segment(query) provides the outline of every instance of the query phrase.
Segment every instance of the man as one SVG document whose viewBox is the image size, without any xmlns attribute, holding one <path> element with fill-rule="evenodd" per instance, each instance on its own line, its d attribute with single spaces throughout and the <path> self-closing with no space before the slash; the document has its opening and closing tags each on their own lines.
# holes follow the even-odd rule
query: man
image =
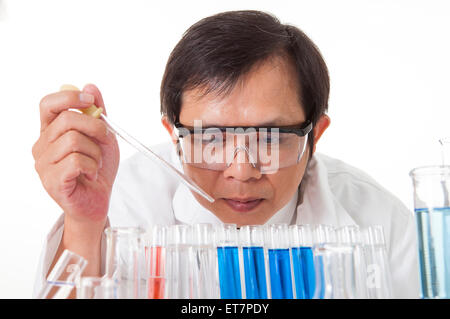
<svg viewBox="0 0 450 319">
<path fill-rule="evenodd" d="M 43 255 L 36 286 L 37 290 L 63 250 L 68 249 L 85 257 L 90 262 L 83 275 L 98 276 L 102 271 L 102 235 L 106 225 L 135 226 L 146 228 L 153 224 L 234 223 L 238 225 L 281 223 L 348 225 L 368 226 L 378 224 L 384 226 L 395 297 L 418 297 L 418 273 L 414 221 L 409 211 L 395 198 L 364 173 L 341 162 L 315 153 L 316 144 L 329 125 L 330 119 L 325 113 L 328 107 L 329 81 L 327 68 L 319 51 L 309 38 L 296 27 L 281 24 L 275 17 L 256 11 L 238 11 L 218 14 L 199 21 L 186 32 L 169 57 L 161 87 L 161 101 L 162 123 L 170 135 L 174 145 L 161 145 L 156 148 L 160 155 L 184 171 L 193 181 L 215 199 L 213 203 L 190 191 L 169 173 L 139 154 L 122 164 L 118 174 L 119 152 L 115 136 L 109 133 L 103 121 L 68 110 L 68 108 L 86 108 L 92 104 L 105 108 L 102 97 L 95 85 L 87 85 L 81 92 L 67 91 L 50 94 L 41 100 L 41 134 L 33 149 L 36 167 L 45 188 L 64 212 L 50 233 Z M 247 141 L 236 142 L 240 136 L 247 137 Z M 220 145 L 206 152 L 210 145 Z M 235 133 L 244 128 L 244 134 Z M 219 137 L 220 143 L 212 144 Z M 195 157 L 197 150 L 201 156 Z"/>
</svg>

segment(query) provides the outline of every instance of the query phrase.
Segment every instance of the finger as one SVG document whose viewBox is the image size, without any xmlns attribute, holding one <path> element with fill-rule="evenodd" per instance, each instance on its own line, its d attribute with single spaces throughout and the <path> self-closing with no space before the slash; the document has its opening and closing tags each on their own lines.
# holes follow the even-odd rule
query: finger
<svg viewBox="0 0 450 319">
<path fill-rule="evenodd" d="M 42 160 L 50 164 L 50 165 L 55 164 L 59 162 L 72 153 L 79 153 L 87 156 L 95 160 L 99 168 L 103 167 L 102 166 L 102 152 L 100 147 L 93 141 L 88 137 L 83 134 L 76 131 L 68 131 L 48 147 L 42 155 Z"/>
<path fill-rule="evenodd" d="M 85 85 L 82 91 L 82 92 L 93 95 L 95 99 L 94 103 L 97 108 L 103 108 L 104 112 L 102 112 L 106 115 L 107 114 L 102 95 L 99 89 L 93 84 L 89 84 Z"/>
<path fill-rule="evenodd" d="M 108 137 L 109 135 L 108 127 L 104 121 L 73 111 L 64 111 L 51 123 L 43 134 L 49 143 L 53 142 L 68 131 L 75 130 L 95 139 L 99 142 L 105 144 L 109 143 L 110 141 Z"/>
<path fill-rule="evenodd" d="M 33 155 L 35 158 L 39 157 L 41 153 L 45 151 L 49 144 L 54 142 L 63 135 L 69 131 L 77 131 L 85 135 L 94 139 L 102 144 L 106 144 L 110 142 L 109 133 L 106 123 L 104 121 L 73 111 L 63 111 L 46 129 L 41 135 L 39 139 L 35 144 L 33 148 Z"/>
<path fill-rule="evenodd" d="M 70 108 L 86 108 L 92 105 L 95 100 L 95 96 L 86 92 L 74 91 L 62 91 L 47 95 L 40 101 L 40 107 L 41 131 L 45 130 L 48 125 L 63 111 L 67 110 Z"/>
</svg>

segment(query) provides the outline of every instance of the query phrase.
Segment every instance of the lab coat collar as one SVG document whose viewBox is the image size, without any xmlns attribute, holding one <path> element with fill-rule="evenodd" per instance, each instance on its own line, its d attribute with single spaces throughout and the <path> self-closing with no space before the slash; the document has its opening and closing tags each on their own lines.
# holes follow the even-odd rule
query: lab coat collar
<svg viewBox="0 0 450 319">
<path fill-rule="evenodd" d="M 356 223 L 347 211 L 340 203 L 332 192 L 328 178 L 328 171 L 320 156 L 313 156 L 308 165 L 304 179 L 302 183 L 302 192 L 301 201 L 297 207 L 296 224 L 324 224 L 336 226 L 356 225 Z"/>
</svg>

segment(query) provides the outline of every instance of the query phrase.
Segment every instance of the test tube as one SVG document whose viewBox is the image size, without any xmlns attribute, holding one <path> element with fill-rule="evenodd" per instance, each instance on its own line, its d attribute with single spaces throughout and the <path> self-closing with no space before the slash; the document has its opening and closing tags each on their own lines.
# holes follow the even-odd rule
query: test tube
<svg viewBox="0 0 450 319">
<path fill-rule="evenodd" d="M 43 287 L 37 297 L 37 299 L 64 299 L 68 298 L 73 289 L 79 284 L 80 277 L 87 264 L 87 260 L 80 256 L 68 250 L 64 250 L 46 280 Z"/>
<path fill-rule="evenodd" d="M 115 280 L 118 285 L 117 297 L 120 299 L 138 299 L 145 296 L 145 277 L 142 275 L 145 270 L 143 243 L 142 237 L 144 233 L 143 229 L 132 227 L 110 227 L 105 230 L 107 243 L 106 256 L 106 277 Z"/>
<path fill-rule="evenodd" d="M 168 227 L 168 231 L 166 253 L 166 277 L 165 294 L 167 299 L 189 299 L 193 298 L 194 285 L 198 284 L 193 282 L 192 267 L 192 236 L 191 227 L 188 225 L 172 225 Z"/>
<path fill-rule="evenodd" d="M 293 273 L 294 273 L 295 297 L 297 299 L 305 299 L 305 285 L 303 276 L 304 272 L 303 268 L 304 266 L 302 262 L 301 252 L 301 248 L 300 248 L 302 240 L 301 238 L 301 234 L 299 229 L 299 225 L 290 225 L 289 228 L 290 241 Z"/>
<path fill-rule="evenodd" d="M 314 251 L 314 247 L 328 243 L 336 243 L 336 238 L 334 226 L 328 225 L 319 224 L 314 226 L 313 231 L 313 253 Z M 323 256 L 319 254 L 318 258 L 314 257 L 314 266 L 315 282 L 316 284 L 314 292 L 316 295 L 317 289 L 321 289 L 320 291 L 324 292 L 326 288 L 324 285 L 327 279 L 322 277 L 327 273 L 322 269 L 326 266 L 323 263 Z"/>
<path fill-rule="evenodd" d="M 242 299 L 242 291 L 239 256 L 237 228 L 235 224 L 222 224 L 216 227 L 216 240 L 218 263 L 220 290 L 220 297 L 223 299 Z"/>
<path fill-rule="evenodd" d="M 335 229 L 333 226 L 329 225 L 319 224 L 314 227 L 313 237 L 314 241 L 314 244 L 335 243 L 337 242 Z"/>
<path fill-rule="evenodd" d="M 313 247 L 314 239 L 313 237 L 314 229 L 312 225 L 299 225 L 298 227 L 300 243 L 301 260 L 303 271 L 304 290 L 305 294 L 305 299 L 312 299 L 314 295 L 316 285 L 315 264 L 314 266 Z"/>
<path fill-rule="evenodd" d="M 193 244 L 192 255 L 192 262 L 193 280 L 195 284 L 193 286 L 193 298 L 204 299 L 215 299 L 219 298 L 219 284 L 218 275 L 217 252 L 214 245 L 214 230 L 212 224 L 196 224 L 192 226 L 192 240 Z"/>
<path fill-rule="evenodd" d="M 284 224 L 272 224 L 267 226 L 266 231 L 266 245 L 268 249 L 270 279 L 271 295 L 272 299 L 293 299 L 293 283 L 291 268 L 291 261 L 289 247 L 289 240 L 288 225 Z"/>
<path fill-rule="evenodd" d="M 265 262 L 264 241 L 264 235 L 262 226 L 251 225 L 247 225 L 240 228 L 240 240 L 242 247 L 243 262 L 244 266 L 245 286 L 246 299 L 268 299 L 267 284 L 267 275 Z"/>
<path fill-rule="evenodd" d="M 81 279 L 80 286 L 77 290 L 77 299 L 117 299 L 117 290 L 118 286 L 115 280 L 105 277 L 83 277 Z"/>
<path fill-rule="evenodd" d="M 362 236 L 367 268 L 367 281 L 368 297 L 372 299 L 381 299 L 392 298 L 392 285 L 390 269 L 387 257 L 383 227 L 380 225 L 375 225 L 362 229 Z"/>
<path fill-rule="evenodd" d="M 336 229 L 336 235 L 338 242 L 345 244 L 362 244 L 361 233 L 358 225 L 347 225 L 343 226 Z"/>
<path fill-rule="evenodd" d="M 147 298 L 152 299 L 163 299 L 164 297 L 166 275 L 165 270 L 165 254 L 167 230 L 166 226 L 160 225 L 152 225 L 147 235 L 147 240 L 145 250 L 147 266 Z"/>
<path fill-rule="evenodd" d="M 360 229 L 358 225 L 347 225 L 341 227 L 336 230 L 336 236 L 340 244 L 347 245 L 351 245 L 353 249 L 353 268 L 355 272 L 355 297 L 359 299 L 363 299 L 368 297 L 368 292 L 366 283 L 367 281 L 367 269 L 365 259 L 364 248 L 362 242 L 361 233 Z"/>
<path fill-rule="evenodd" d="M 320 244 L 314 246 L 314 254 L 316 270 L 316 288 L 314 298 L 321 299 L 351 299 L 358 298 L 356 286 L 355 265 L 353 261 L 354 255 L 354 250 L 351 245 L 335 244 Z"/>
</svg>

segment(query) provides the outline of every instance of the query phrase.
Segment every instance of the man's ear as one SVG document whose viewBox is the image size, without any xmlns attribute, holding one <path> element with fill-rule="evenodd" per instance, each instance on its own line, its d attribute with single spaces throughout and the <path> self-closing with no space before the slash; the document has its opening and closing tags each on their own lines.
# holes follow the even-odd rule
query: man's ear
<svg viewBox="0 0 450 319">
<path fill-rule="evenodd" d="M 324 114 L 323 113 L 317 122 L 313 130 L 314 136 L 314 141 L 313 154 L 316 150 L 316 145 L 322 135 L 329 126 L 330 124 L 330 119 L 328 115 Z"/>
<path fill-rule="evenodd" d="M 167 116 L 163 116 L 161 120 L 162 123 L 165 128 L 169 134 L 173 143 L 176 145 L 177 145 L 177 137 L 174 131 L 174 127 L 168 119 Z"/>
</svg>

